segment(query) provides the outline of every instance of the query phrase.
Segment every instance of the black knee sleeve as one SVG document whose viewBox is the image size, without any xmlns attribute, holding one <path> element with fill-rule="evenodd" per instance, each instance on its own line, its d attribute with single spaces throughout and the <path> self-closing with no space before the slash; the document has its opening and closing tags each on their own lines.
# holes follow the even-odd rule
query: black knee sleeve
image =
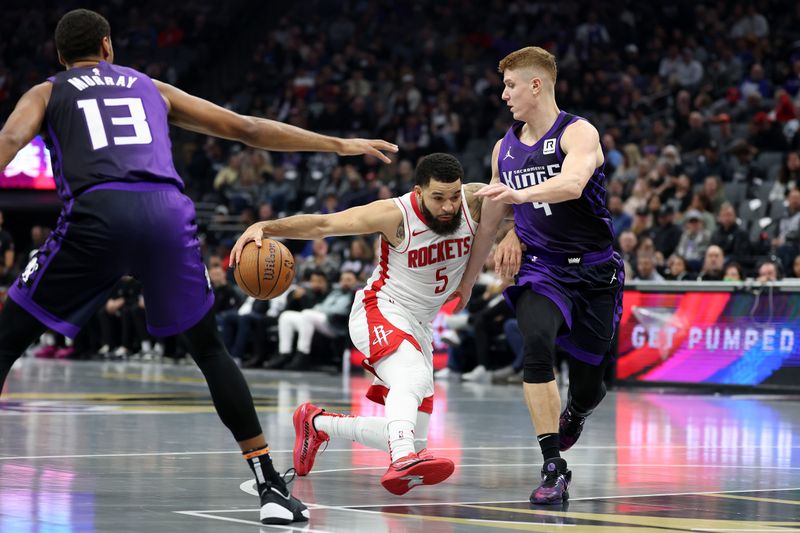
<svg viewBox="0 0 800 533">
<path fill-rule="evenodd" d="M 569 363 L 570 380 L 568 405 L 579 415 L 585 416 L 591 413 L 600 403 L 607 393 L 604 381 L 604 375 L 609 359 L 608 354 L 599 365 L 592 365 L 574 358 L 570 358 Z"/>
<path fill-rule="evenodd" d="M 47 329 L 44 325 L 10 298 L 8 298 L 0 316 L 0 391 L 1 391 L 8 373 L 14 363 L 31 343 Z"/>
<path fill-rule="evenodd" d="M 544 296 L 526 290 L 521 294 L 516 303 L 516 314 L 524 345 L 523 379 L 524 383 L 546 383 L 554 380 L 555 339 L 564 321 L 562 313 L 552 300 Z"/>
<path fill-rule="evenodd" d="M 547 383 L 555 379 L 554 370 L 554 358 L 555 352 L 554 348 L 555 336 L 541 330 L 540 329 L 523 333 L 525 355 L 523 365 L 523 381 L 527 383 Z"/>
<path fill-rule="evenodd" d="M 213 309 L 202 318 L 200 322 L 185 332 L 190 345 L 190 352 L 207 381 L 215 408 L 224 425 L 232 432 L 238 443 L 260 435 L 262 431 L 248 386 L 241 372 L 227 351 L 218 332 Z"/>
</svg>

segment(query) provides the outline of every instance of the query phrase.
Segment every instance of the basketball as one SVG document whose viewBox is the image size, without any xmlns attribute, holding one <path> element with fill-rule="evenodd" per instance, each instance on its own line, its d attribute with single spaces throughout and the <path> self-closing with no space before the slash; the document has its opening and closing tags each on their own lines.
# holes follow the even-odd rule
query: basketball
<svg viewBox="0 0 800 533">
<path fill-rule="evenodd" d="M 265 300 L 274 298 L 285 292 L 293 282 L 295 273 L 295 261 L 290 251 L 281 242 L 264 238 L 260 249 L 252 241 L 247 243 L 242 251 L 239 264 L 234 268 L 234 278 L 239 287 L 248 295 L 258 299 Z"/>
</svg>

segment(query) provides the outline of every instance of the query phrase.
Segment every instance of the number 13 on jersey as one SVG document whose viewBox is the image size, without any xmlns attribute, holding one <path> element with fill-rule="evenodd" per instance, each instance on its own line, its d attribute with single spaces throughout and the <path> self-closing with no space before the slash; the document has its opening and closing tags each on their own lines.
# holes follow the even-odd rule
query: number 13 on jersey
<svg viewBox="0 0 800 533">
<path fill-rule="evenodd" d="M 152 136 L 147 120 L 143 104 L 141 98 L 107 98 L 102 100 L 104 107 L 127 107 L 127 115 L 111 117 L 110 121 L 113 126 L 131 126 L 133 130 L 133 135 L 116 136 L 112 137 L 113 145 L 151 144 Z M 85 99 L 77 101 L 77 107 L 83 111 L 87 124 L 93 150 L 97 150 L 110 145 L 97 99 Z"/>
</svg>

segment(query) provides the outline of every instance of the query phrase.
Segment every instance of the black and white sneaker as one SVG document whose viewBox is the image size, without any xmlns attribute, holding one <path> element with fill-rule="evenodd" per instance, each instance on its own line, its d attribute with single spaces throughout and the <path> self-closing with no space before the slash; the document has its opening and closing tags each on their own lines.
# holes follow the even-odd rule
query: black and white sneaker
<svg viewBox="0 0 800 533">
<path fill-rule="evenodd" d="M 263 525 L 287 525 L 293 522 L 308 522 L 310 514 L 306 506 L 298 499 L 291 495 L 289 485 L 294 479 L 293 468 L 284 475 L 284 483 L 280 486 L 276 483 L 267 482 L 259 487 L 260 500 L 261 504 L 260 513 L 260 520 Z M 286 483 L 285 476 L 292 471 L 292 478 Z"/>
</svg>

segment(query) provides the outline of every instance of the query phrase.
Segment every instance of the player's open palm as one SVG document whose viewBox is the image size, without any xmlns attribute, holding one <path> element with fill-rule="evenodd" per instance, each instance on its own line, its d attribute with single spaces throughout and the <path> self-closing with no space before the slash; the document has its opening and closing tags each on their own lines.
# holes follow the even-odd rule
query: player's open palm
<svg viewBox="0 0 800 533">
<path fill-rule="evenodd" d="M 257 247 L 260 247 L 262 243 L 263 233 L 263 228 L 262 224 L 257 222 L 249 227 L 238 239 L 231 251 L 229 262 L 230 265 L 238 265 L 239 263 L 242 251 L 247 243 L 251 241 L 255 242 Z"/>
<path fill-rule="evenodd" d="M 345 139 L 340 150 L 337 153 L 344 156 L 352 155 L 371 154 L 387 164 L 393 162 L 390 158 L 386 156 L 384 152 L 395 153 L 398 151 L 398 146 L 383 140 L 369 139 Z"/>
<path fill-rule="evenodd" d="M 519 204 L 527 202 L 521 191 L 514 190 L 504 184 L 498 183 L 493 183 L 481 189 L 475 193 L 476 196 L 488 198 L 508 204 Z"/>
</svg>

